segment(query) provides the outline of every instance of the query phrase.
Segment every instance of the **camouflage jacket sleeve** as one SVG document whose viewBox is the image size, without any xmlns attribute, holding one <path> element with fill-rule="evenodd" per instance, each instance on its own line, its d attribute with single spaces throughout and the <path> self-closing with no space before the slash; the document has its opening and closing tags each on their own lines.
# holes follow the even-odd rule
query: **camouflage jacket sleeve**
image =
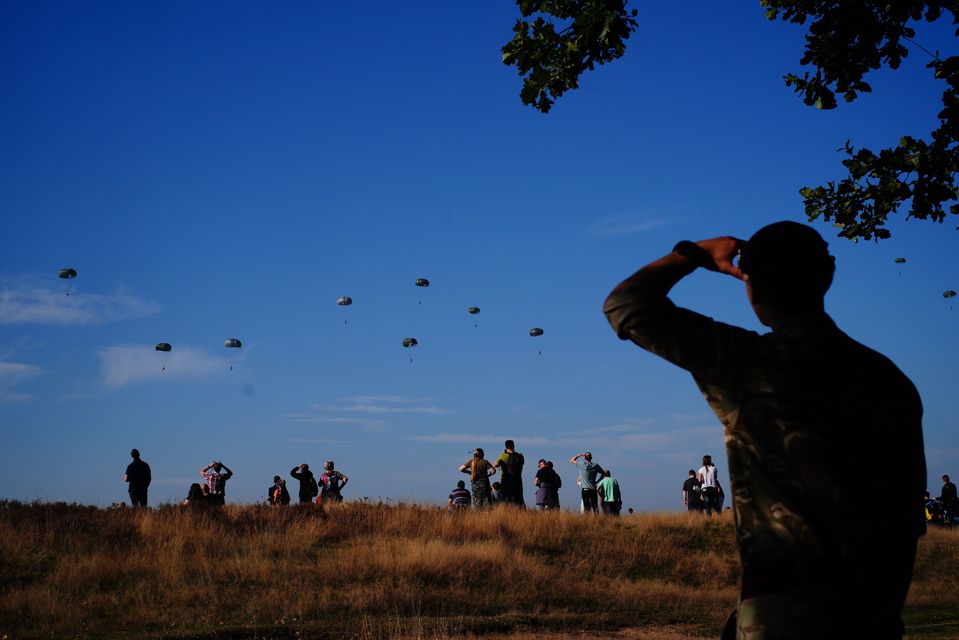
<svg viewBox="0 0 959 640">
<path fill-rule="evenodd" d="M 761 336 L 754 332 L 719 322 L 689 310 L 678 307 L 665 296 L 655 296 L 640 288 L 632 288 L 612 294 L 607 300 L 604 311 L 613 329 L 621 339 L 631 341 L 643 348 L 694 374 L 698 380 L 710 384 L 734 387 L 759 356 L 763 346 Z"/>
</svg>

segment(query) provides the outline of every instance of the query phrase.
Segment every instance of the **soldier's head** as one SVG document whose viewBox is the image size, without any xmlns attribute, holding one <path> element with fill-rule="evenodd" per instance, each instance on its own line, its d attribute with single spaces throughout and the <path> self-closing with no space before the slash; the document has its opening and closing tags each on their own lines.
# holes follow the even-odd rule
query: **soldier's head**
<svg viewBox="0 0 959 640">
<path fill-rule="evenodd" d="M 757 231 L 741 249 L 739 268 L 748 276 L 747 293 L 757 315 L 762 323 L 771 326 L 771 316 L 823 310 L 823 299 L 832 282 L 835 266 L 833 257 L 829 253 L 827 244 L 816 230 L 806 225 L 788 221 L 782 221 L 768 225 Z"/>
</svg>

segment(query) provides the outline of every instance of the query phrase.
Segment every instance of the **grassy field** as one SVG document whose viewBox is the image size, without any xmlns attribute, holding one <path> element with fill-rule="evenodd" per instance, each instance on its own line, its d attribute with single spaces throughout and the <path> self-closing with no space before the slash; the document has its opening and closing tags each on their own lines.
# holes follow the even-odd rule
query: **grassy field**
<svg viewBox="0 0 959 640">
<path fill-rule="evenodd" d="M 518 512 L 511 509 L 458 513 L 427 507 L 349 503 L 326 509 L 237 506 L 199 512 L 175 506 L 140 511 L 57 504 L 0 503 L 0 638 L 427 638 L 475 637 L 555 640 L 588 634 L 593 638 L 715 638 L 736 599 L 738 571 L 730 517 L 709 519 L 678 514 L 645 514 L 617 519 L 565 513 Z M 917 570 L 905 616 L 911 638 L 959 637 L 959 532 L 934 530 L 921 541 Z"/>
</svg>

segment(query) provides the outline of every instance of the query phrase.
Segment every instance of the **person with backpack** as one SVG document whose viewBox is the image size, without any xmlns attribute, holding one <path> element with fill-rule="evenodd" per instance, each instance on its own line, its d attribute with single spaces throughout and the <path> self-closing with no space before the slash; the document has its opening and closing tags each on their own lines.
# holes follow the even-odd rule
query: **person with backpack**
<svg viewBox="0 0 959 640">
<path fill-rule="evenodd" d="M 701 498 L 701 484 L 694 470 L 690 469 L 688 472 L 688 477 L 685 481 L 682 488 L 683 500 L 684 504 L 689 512 L 702 513 L 703 509 Z"/>
<path fill-rule="evenodd" d="M 317 481 L 313 473 L 309 468 L 308 463 L 302 463 L 291 470 L 290 475 L 300 483 L 299 487 L 298 496 L 300 504 L 311 504 L 314 497 L 318 495 L 319 490 Z"/>
<path fill-rule="evenodd" d="M 343 500 L 341 491 L 348 481 L 348 477 L 344 474 L 335 470 L 333 460 L 327 460 L 324 465 L 324 471 L 320 479 L 320 496 L 318 502 L 322 503 L 328 500 L 339 502 Z"/>
<path fill-rule="evenodd" d="M 471 501 L 471 496 L 469 491 L 465 487 L 465 481 L 459 480 L 456 488 L 452 490 L 448 497 L 448 501 L 447 505 L 450 510 L 467 509 L 470 507 Z"/>
<path fill-rule="evenodd" d="M 275 475 L 273 484 L 268 489 L 268 503 L 272 505 L 289 505 L 291 498 L 286 486 L 285 480 L 283 480 L 279 475 Z"/>
<path fill-rule="evenodd" d="M 578 468 L 580 473 L 579 482 L 581 489 L 583 512 L 589 512 L 598 513 L 597 483 L 599 478 L 603 478 L 603 469 L 597 464 L 593 462 L 591 452 L 587 451 L 576 455 L 569 460 Z"/>
<path fill-rule="evenodd" d="M 558 491 L 561 485 L 561 481 L 558 475 L 545 459 L 541 459 L 537 462 L 539 468 L 534 478 L 534 484 L 537 488 L 536 493 L 536 505 L 542 510 L 554 510 L 559 508 Z"/>
<path fill-rule="evenodd" d="M 506 440 L 504 444 L 504 451 L 493 464 L 494 469 L 499 469 L 501 473 L 501 492 L 503 496 L 503 502 L 521 507 L 526 507 L 523 494 L 522 473 L 525 460 L 523 455 L 515 450 L 515 444 L 513 440 Z"/>
<path fill-rule="evenodd" d="M 473 450 L 473 457 L 461 466 L 458 471 L 471 475 L 472 503 L 474 507 L 478 508 L 492 505 L 492 493 L 489 478 L 496 473 L 493 465 L 485 457 L 485 452 L 481 447 Z"/>
</svg>

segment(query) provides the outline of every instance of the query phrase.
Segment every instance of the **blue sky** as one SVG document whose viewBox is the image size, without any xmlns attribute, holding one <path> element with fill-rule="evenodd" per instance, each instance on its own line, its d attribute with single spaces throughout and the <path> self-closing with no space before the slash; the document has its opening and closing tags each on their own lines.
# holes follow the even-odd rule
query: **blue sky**
<svg viewBox="0 0 959 640">
<path fill-rule="evenodd" d="M 529 461 L 528 486 L 538 457 L 554 460 L 564 479 L 563 504 L 577 499 L 570 456 L 587 448 L 621 480 L 626 505 L 645 510 L 676 509 L 685 472 L 712 452 L 725 478 L 722 432 L 688 375 L 614 337 L 601 313 L 601 303 L 614 284 L 682 239 L 749 234 L 769 221 L 804 218 L 798 188 L 841 177 L 837 149 L 849 138 L 856 146 L 890 146 L 903 134 L 924 136 L 935 126 L 940 90 L 915 50 L 900 70 L 870 75 L 875 93 L 829 113 L 806 108 L 783 83 L 782 74 L 799 69 L 802 29 L 766 21 L 758 3 L 637 4 L 640 26 L 624 59 L 591 73 L 546 116 L 521 105 L 516 73 L 499 62 L 517 12 L 512 4 L 387 3 L 291 4 L 173 2 L 158 6 L 50 2 L 0 5 L 0 382 L 0 497 L 107 504 L 127 497 L 121 475 L 135 446 L 154 469 L 151 503 L 181 499 L 206 462 L 220 458 L 237 473 L 228 486 L 229 501 L 259 501 L 273 475 L 332 458 L 350 478 L 347 496 L 443 501 L 474 445 L 493 455 L 512 437 Z M 888 242 L 851 244 L 818 222 L 839 263 L 827 310 L 850 335 L 891 357 L 916 384 L 923 398 L 931 491 L 942 473 L 959 474 L 954 398 L 959 314 L 940 294 L 959 287 L 955 225 L 898 221 Z M 759 330 L 737 281 L 698 272 L 677 287 L 674 300 L 718 318 Z M 916 36 L 928 48 L 951 52 L 956 38 L 935 25 Z M 62 266 L 80 272 L 70 285 L 55 276 Z M 240 351 L 222 347 L 229 336 L 243 340 Z M 407 335 L 420 341 L 411 353 L 400 345 Z M 161 341 L 174 345 L 169 355 L 152 350 Z M 354 298 L 351 308 L 334 304 L 341 294 Z M 428 290 L 412 285 L 419 276 L 431 279 Z"/>
</svg>

